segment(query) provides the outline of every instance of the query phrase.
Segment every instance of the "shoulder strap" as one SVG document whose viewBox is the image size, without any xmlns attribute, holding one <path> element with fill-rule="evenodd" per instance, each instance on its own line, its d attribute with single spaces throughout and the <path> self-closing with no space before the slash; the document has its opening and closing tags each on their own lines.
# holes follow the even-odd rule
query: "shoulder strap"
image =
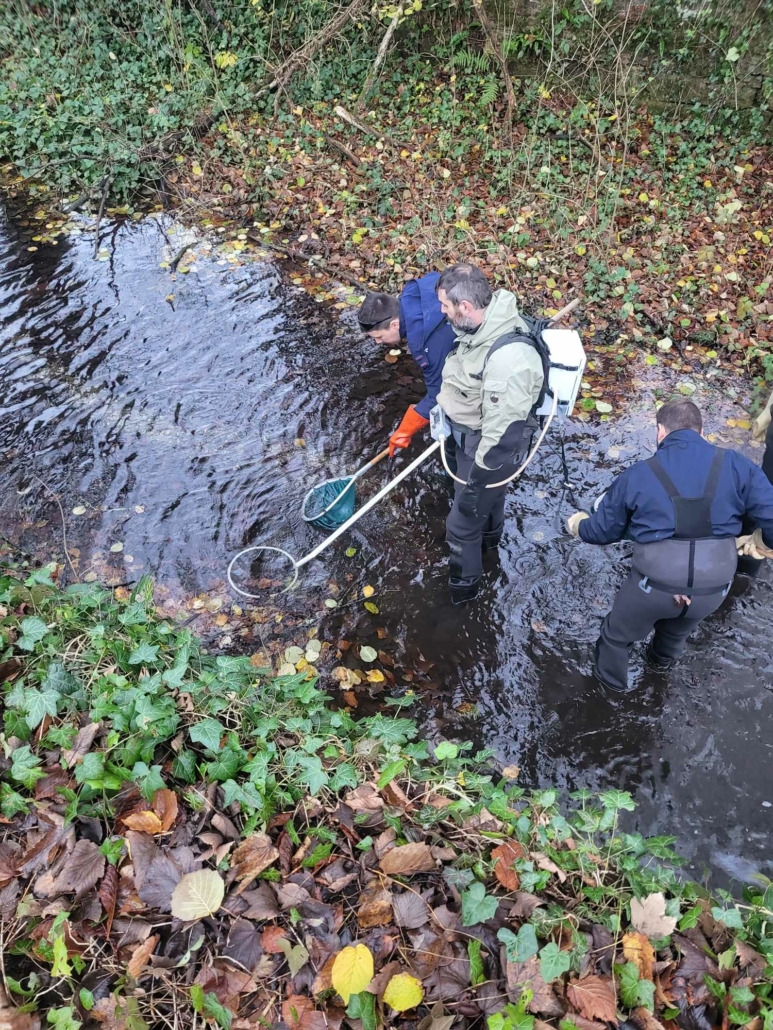
<svg viewBox="0 0 773 1030">
<path fill-rule="evenodd" d="M 504 334 L 494 341 L 486 355 L 480 374 L 471 376 L 481 381 L 491 356 L 498 350 L 507 345 L 518 342 L 526 344 L 536 350 L 541 360 L 543 372 L 543 382 L 538 400 L 534 406 L 535 411 L 541 407 L 547 394 L 553 395 L 549 384 L 549 374 L 551 365 L 549 349 L 542 339 L 540 335 L 534 334 L 530 328 L 525 330 L 515 329 Z"/>
<path fill-rule="evenodd" d="M 720 476 L 726 455 L 726 450 L 719 448 L 715 448 L 715 452 L 704 489 L 704 495 L 712 500 L 716 492 Z"/>
<path fill-rule="evenodd" d="M 645 464 L 650 468 L 663 487 L 670 499 L 680 497 L 681 495 L 668 475 L 656 455 L 646 460 Z"/>
<path fill-rule="evenodd" d="M 716 448 L 704 488 L 702 496 L 713 499 L 717 489 L 718 483 L 726 453 L 724 449 Z M 653 472 L 671 500 L 682 496 L 666 472 L 656 454 L 645 462 Z"/>
</svg>

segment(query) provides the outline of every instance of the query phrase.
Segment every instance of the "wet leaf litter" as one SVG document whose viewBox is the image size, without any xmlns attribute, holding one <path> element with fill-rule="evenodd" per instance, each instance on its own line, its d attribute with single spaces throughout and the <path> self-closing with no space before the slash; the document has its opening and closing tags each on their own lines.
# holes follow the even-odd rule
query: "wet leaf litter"
<svg viewBox="0 0 773 1030">
<path fill-rule="evenodd" d="M 222 1030 L 264 1026 L 422 1029 L 485 1026 L 490 1030 L 597 1030 L 626 1023 L 640 1030 L 720 1026 L 727 1011 L 734 1025 L 765 1028 L 772 976 L 764 891 L 750 894 L 744 907 L 676 878 L 671 840 L 619 832 L 619 816 L 634 807 L 630 794 L 616 790 L 563 802 L 555 790 L 525 791 L 517 785 L 518 769 L 497 770 L 489 753 L 447 740 L 430 747 L 403 712 L 405 697 L 358 722 L 330 704 L 307 657 L 318 659 L 326 646 L 316 638 L 286 648 L 281 658 L 291 671 L 257 670 L 249 659 L 206 655 L 188 630 L 174 629 L 155 609 L 148 579 L 122 599 L 97 584 L 65 593 L 48 584 L 6 575 L 0 584 L 10 660 L 3 667 L 9 761 L 0 772 L 0 813 L 6 833 L 0 845 L 0 909 L 7 926 L 2 1019 L 14 1028 L 37 1030 L 41 1021 L 26 999 L 57 990 L 54 1018 L 138 1030 L 166 1023 L 173 1012 L 196 1013 Z M 37 680 L 46 704 L 40 708 L 23 686 Z M 360 646 L 360 661 L 381 661 L 378 651 Z M 52 657 L 54 640 L 63 645 L 63 658 Z"/>
</svg>

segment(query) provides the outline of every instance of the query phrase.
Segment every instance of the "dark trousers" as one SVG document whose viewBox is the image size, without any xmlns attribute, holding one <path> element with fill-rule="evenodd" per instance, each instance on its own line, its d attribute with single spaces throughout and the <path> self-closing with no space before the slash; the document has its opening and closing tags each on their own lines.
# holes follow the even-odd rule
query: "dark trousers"
<svg viewBox="0 0 773 1030">
<path fill-rule="evenodd" d="M 458 509 L 459 496 L 463 488 L 461 484 L 455 482 L 454 501 L 446 522 L 446 539 L 451 552 L 450 569 L 450 581 L 452 586 L 476 586 L 482 574 L 482 549 L 495 547 L 501 538 L 504 526 L 504 509 L 507 486 L 491 489 L 484 489 L 478 504 L 478 515 L 474 518 L 461 514 Z M 457 473 L 461 479 L 467 480 L 474 460 L 462 447 L 456 447 Z M 506 478 L 515 471 L 515 465 L 505 464 L 497 475 L 497 480 Z"/>
<path fill-rule="evenodd" d="M 762 462 L 762 469 L 770 482 L 773 483 L 773 422 L 766 431 L 766 446 Z"/>
<path fill-rule="evenodd" d="M 653 589 L 648 593 L 640 588 L 641 575 L 632 569 L 630 574 L 620 587 L 611 610 L 603 622 L 596 652 L 596 666 L 599 678 L 616 690 L 625 691 L 628 685 L 628 662 L 632 646 L 655 630 L 652 647 L 656 656 L 663 659 L 674 659 L 681 655 L 688 637 L 701 621 L 711 614 L 719 607 L 727 593 L 726 588 L 709 595 L 693 596 L 690 606 L 678 606 L 671 594 Z"/>
</svg>

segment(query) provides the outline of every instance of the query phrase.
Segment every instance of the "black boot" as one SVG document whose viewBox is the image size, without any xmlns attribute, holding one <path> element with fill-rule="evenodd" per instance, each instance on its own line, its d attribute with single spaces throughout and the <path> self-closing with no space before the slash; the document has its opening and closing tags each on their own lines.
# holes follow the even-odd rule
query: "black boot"
<svg viewBox="0 0 773 1030">
<path fill-rule="evenodd" d="M 457 579 L 450 579 L 450 591 L 452 604 L 457 605 L 463 605 L 475 599 L 478 596 L 480 580 L 478 579 L 473 580 Z"/>
<path fill-rule="evenodd" d="M 497 549 L 502 537 L 502 531 L 498 531 L 494 532 L 484 532 L 482 535 L 482 549 L 484 553 Z"/>
<path fill-rule="evenodd" d="M 652 643 L 650 643 L 645 654 L 645 661 L 650 667 L 656 671 L 665 673 L 671 670 L 675 663 L 675 659 L 662 657 L 656 652 Z"/>
</svg>

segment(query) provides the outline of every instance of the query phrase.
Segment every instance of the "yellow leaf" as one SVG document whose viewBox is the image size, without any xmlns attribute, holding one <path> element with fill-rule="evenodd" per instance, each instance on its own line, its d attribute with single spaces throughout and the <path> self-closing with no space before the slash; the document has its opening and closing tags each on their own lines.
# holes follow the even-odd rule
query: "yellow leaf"
<svg viewBox="0 0 773 1030">
<path fill-rule="evenodd" d="M 385 681 L 384 673 L 377 669 L 370 669 L 367 674 L 367 678 L 368 682 L 373 683 L 381 683 Z"/>
<path fill-rule="evenodd" d="M 406 973 L 400 973 L 392 977 L 388 984 L 384 994 L 384 1002 L 397 1012 L 404 1012 L 414 1008 L 422 1002 L 424 995 L 424 988 L 418 979 Z"/>
<path fill-rule="evenodd" d="M 366 945 L 361 944 L 354 946 L 347 946 L 337 955 L 332 970 L 332 984 L 347 1006 L 351 995 L 362 993 L 374 976 L 374 963 L 372 954 Z"/>
<path fill-rule="evenodd" d="M 200 176 L 203 174 L 201 166 L 197 163 L 192 164 L 192 174 L 195 176 Z"/>
<path fill-rule="evenodd" d="M 747 430 L 751 429 L 751 424 L 750 420 L 746 419 L 742 419 L 736 421 L 737 428 Z"/>
<path fill-rule="evenodd" d="M 648 194 L 645 192 L 641 192 L 638 197 L 639 201 L 643 203 L 648 202 L 649 198 Z"/>
<path fill-rule="evenodd" d="M 363 589 L 363 596 L 367 598 L 371 597 L 375 592 L 374 587 L 370 585 L 366 585 Z"/>
</svg>

